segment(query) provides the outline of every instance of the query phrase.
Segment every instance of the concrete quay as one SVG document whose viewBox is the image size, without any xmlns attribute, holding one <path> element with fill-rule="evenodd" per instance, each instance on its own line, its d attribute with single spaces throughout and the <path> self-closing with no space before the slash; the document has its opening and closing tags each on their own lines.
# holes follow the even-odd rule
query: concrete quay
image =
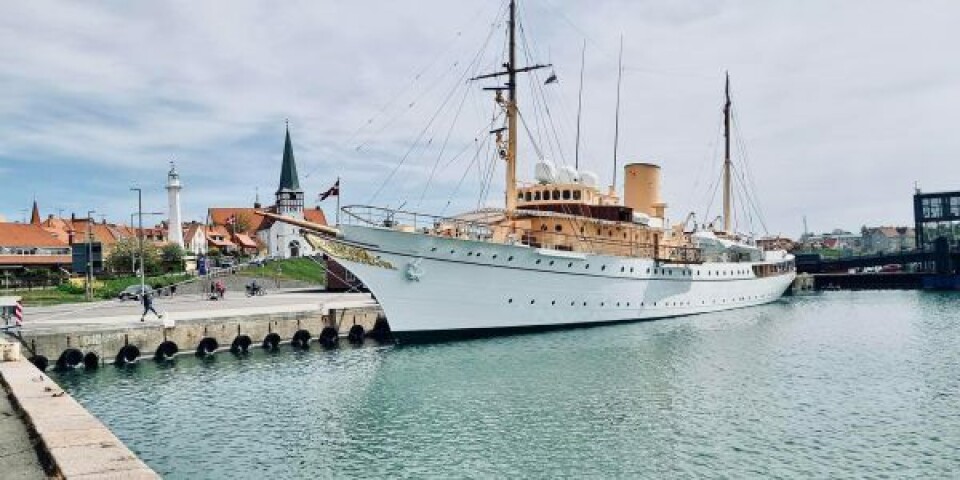
<svg viewBox="0 0 960 480">
<path fill-rule="evenodd" d="M 344 336 L 359 342 L 374 329 L 383 312 L 368 293 L 330 293 L 315 291 L 293 290 L 254 297 L 228 293 L 223 300 L 213 301 L 193 295 L 156 299 L 155 308 L 164 315 L 162 320 L 151 313 L 144 322 L 140 321 L 142 309 L 139 303 L 114 301 L 27 309 L 20 333 L 24 356 L 46 359 L 50 367 L 69 368 L 84 366 L 94 368 L 103 364 L 119 362 L 127 363 L 141 359 L 165 358 L 177 354 L 209 354 L 224 350 L 244 351 L 254 347 L 276 348 L 277 344 L 292 343 L 300 348 L 315 340 L 332 347 Z"/>
<path fill-rule="evenodd" d="M 40 370 L 25 360 L 0 362 L 0 382 L 4 394 L 0 404 L 0 429 L 0 475 L 4 478 L 52 478 L 101 480 L 112 479 L 159 479 L 160 477 L 134 454 L 109 430 Z"/>
</svg>

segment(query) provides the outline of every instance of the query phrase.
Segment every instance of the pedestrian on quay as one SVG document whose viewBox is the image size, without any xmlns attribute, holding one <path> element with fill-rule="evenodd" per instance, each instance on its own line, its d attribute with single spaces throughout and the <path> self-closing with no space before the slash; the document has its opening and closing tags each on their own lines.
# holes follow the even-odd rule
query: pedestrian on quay
<svg viewBox="0 0 960 480">
<path fill-rule="evenodd" d="M 163 315 L 157 312 L 153 306 L 153 302 L 152 295 L 144 291 L 142 297 L 142 302 L 144 309 L 143 313 L 141 317 L 141 322 L 145 322 L 145 317 L 148 312 L 153 312 L 153 314 L 157 316 L 158 319 L 162 319 Z"/>
<path fill-rule="evenodd" d="M 225 292 L 225 287 L 222 281 L 221 280 L 217 280 L 216 285 L 216 291 L 218 295 L 219 299 L 223 300 Z"/>
</svg>

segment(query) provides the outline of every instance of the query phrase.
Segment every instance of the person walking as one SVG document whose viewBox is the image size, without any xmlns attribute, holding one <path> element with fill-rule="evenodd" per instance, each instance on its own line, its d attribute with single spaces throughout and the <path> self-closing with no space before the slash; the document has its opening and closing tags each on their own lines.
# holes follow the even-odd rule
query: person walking
<svg viewBox="0 0 960 480">
<path fill-rule="evenodd" d="M 154 309 L 152 295 L 144 291 L 142 297 L 142 302 L 144 309 L 143 313 L 141 317 L 141 322 L 145 322 L 145 317 L 148 312 L 152 312 L 156 315 L 158 319 L 162 319 L 163 316 Z"/>
<path fill-rule="evenodd" d="M 225 291 L 225 287 L 222 281 L 221 280 L 217 280 L 216 285 L 216 290 L 218 295 L 221 300 L 224 298 Z"/>
</svg>

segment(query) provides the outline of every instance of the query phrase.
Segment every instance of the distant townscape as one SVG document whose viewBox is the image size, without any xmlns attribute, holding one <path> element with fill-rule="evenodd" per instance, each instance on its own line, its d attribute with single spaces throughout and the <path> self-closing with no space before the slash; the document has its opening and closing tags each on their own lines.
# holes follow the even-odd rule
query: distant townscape
<svg viewBox="0 0 960 480">
<path fill-rule="evenodd" d="M 169 202 L 167 213 L 139 213 L 145 223 L 148 215 L 164 215 L 165 219 L 153 226 L 140 228 L 136 212 L 125 222 L 96 221 L 94 210 L 64 217 L 51 214 L 42 215 L 42 201 L 34 199 L 29 222 L 0 222 L 0 280 L 4 286 L 16 286 L 25 280 L 86 275 L 88 268 L 95 274 L 123 274 L 137 272 L 141 240 L 143 244 L 144 269 L 151 273 L 190 271 L 197 269 L 199 258 L 208 257 L 214 264 L 225 258 L 232 261 L 257 257 L 281 259 L 312 255 L 313 251 L 296 227 L 257 215 L 256 211 L 266 211 L 325 225 L 326 217 L 321 208 L 305 208 L 304 193 L 300 186 L 290 135 L 287 127 L 282 159 L 280 180 L 273 205 L 263 206 L 258 199 L 250 206 L 208 207 L 205 219 L 182 222 L 180 216 L 181 177 L 172 163 L 166 181 Z"/>
</svg>

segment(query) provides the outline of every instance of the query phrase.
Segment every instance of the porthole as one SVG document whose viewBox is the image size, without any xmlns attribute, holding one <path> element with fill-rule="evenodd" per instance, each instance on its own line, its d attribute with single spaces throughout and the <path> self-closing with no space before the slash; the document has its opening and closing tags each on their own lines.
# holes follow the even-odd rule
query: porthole
<svg viewBox="0 0 960 480">
<path fill-rule="evenodd" d="M 650 273 L 650 269 L 649 266 L 646 270 L 646 273 L 648 274 Z"/>
<path fill-rule="evenodd" d="M 630 267 L 629 271 L 631 272 L 629 273 L 634 273 L 634 267 Z"/>
<path fill-rule="evenodd" d="M 512 261 L 514 258 L 513 256 L 509 256 L 508 259 L 508 261 Z"/>
<path fill-rule="evenodd" d="M 571 261 L 569 264 L 568 262 L 568 268 L 572 268 L 573 264 Z"/>
<path fill-rule="evenodd" d="M 625 272 L 625 267 L 622 266 L 620 270 L 621 273 Z"/>
<path fill-rule="evenodd" d="M 496 259 L 498 255 L 497 254 L 493 254 L 492 257 L 492 259 Z"/>
<path fill-rule="evenodd" d="M 538 265 L 541 264 L 541 259 L 537 259 L 535 263 L 536 264 Z"/>
<path fill-rule="evenodd" d="M 533 299 L 532 300 L 531 298 L 530 303 L 532 306 L 535 302 L 535 300 Z"/>
<path fill-rule="evenodd" d="M 606 304 L 603 302 L 601 302 L 600 305 L 602 307 Z"/>
<path fill-rule="evenodd" d="M 554 226 L 556 232 L 562 232 L 562 225 L 558 224 Z"/>
<path fill-rule="evenodd" d="M 587 302 L 583 302 L 583 306 L 587 306 Z"/>
<path fill-rule="evenodd" d="M 473 254 L 472 252 L 468 252 L 467 257 L 468 255 L 468 257 L 473 255 Z"/>
<path fill-rule="evenodd" d="M 551 303 L 551 305 L 556 305 L 556 300 L 552 300 Z"/>
<path fill-rule="evenodd" d="M 617 302 L 616 305 L 618 307 L 620 307 L 620 302 Z"/>
<path fill-rule="evenodd" d="M 555 262 L 552 259 L 549 263 L 550 266 L 553 266 Z"/>
<path fill-rule="evenodd" d="M 509 300 L 508 298 L 508 303 L 513 303 L 513 299 L 511 297 Z"/>
<path fill-rule="evenodd" d="M 571 305 L 570 303 L 571 306 L 575 306 L 576 301 L 575 303 L 575 301 L 571 301 Z"/>
<path fill-rule="evenodd" d="M 455 253 L 455 250 L 450 250 L 450 253 L 451 255 Z"/>
<path fill-rule="evenodd" d="M 437 251 L 437 247 L 433 247 L 432 249 L 431 247 L 431 252 L 433 252 Z"/>
<path fill-rule="evenodd" d="M 587 263 L 585 266 L 585 269 L 589 269 L 590 267 L 589 263 L 588 265 Z"/>
<path fill-rule="evenodd" d="M 630 307 L 630 302 L 627 302 L 626 305 L 628 307 Z"/>
<path fill-rule="evenodd" d="M 601 271 L 605 271 L 606 267 L 604 264 L 601 268 Z"/>
</svg>

